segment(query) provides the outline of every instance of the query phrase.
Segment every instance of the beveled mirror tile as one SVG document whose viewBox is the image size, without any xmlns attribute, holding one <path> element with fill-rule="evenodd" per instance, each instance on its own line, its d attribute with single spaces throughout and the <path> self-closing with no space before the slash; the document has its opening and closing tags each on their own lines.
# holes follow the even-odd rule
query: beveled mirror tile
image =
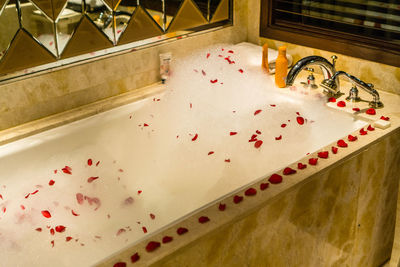
<svg viewBox="0 0 400 267">
<path fill-rule="evenodd" d="M 96 51 L 112 47 L 113 45 L 109 40 L 85 14 L 80 21 L 71 38 L 65 47 L 61 55 L 61 58 L 66 58 Z"/>
<path fill-rule="evenodd" d="M 136 9 L 137 3 L 136 1 L 121 1 L 117 6 L 114 13 L 114 23 L 113 25 L 116 36 L 116 40 L 118 41 L 122 33 L 123 33 L 127 26 L 132 15 Z"/>
<path fill-rule="evenodd" d="M 17 11 L 15 4 L 11 4 L 4 6 L 2 14 L 0 16 L 0 59 L 4 56 L 12 40 L 16 33 L 19 28 L 18 16 Z"/>
<path fill-rule="evenodd" d="M 201 12 L 197 7 L 195 3 L 191 0 L 184 0 L 184 1 L 180 8 L 178 12 L 172 21 L 167 31 L 170 32 L 176 32 L 176 31 L 188 29 L 203 25 L 208 23 Z"/>
<path fill-rule="evenodd" d="M 164 30 L 168 30 L 167 29 L 170 25 L 170 24 L 173 19 L 177 14 L 184 1 L 185 0 L 164 0 L 165 4 L 165 19 L 166 21 Z"/>
<path fill-rule="evenodd" d="M 37 8 L 35 9 L 39 9 L 47 16 L 53 20 L 55 20 L 55 18 L 53 12 L 52 4 L 51 0 L 30 0 Z M 22 12 L 29 13 L 29 9 L 24 6 L 21 8 Z M 29 19 L 28 21 L 25 21 L 25 23 L 30 23 Z"/>
<path fill-rule="evenodd" d="M 21 9 L 22 19 L 22 24 L 23 28 L 27 30 L 32 36 L 36 38 L 36 40 L 50 51 L 55 55 L 57 55 L 56 45 L 55 38 L 54 25 L 48 16 L 34 5 L 32 4 L 29 8 L 25 6 Z"/>
<path fill-rule="evenodd" d="M 121 36 L 120 40 L 119 40 L 118 44 L 126 44 L 132 42 L 149 38 L 157 36 L 162 34 L 163 32 L 159 25 L 153 20 L 149 14 L 145 11 L 143 7 L 138 6 L 135 11 L 126 29 Z"/>
<path fill-rule="evenodd" d="M 197 7 L 202 13 L 204 17 L 208 20 L 209 10 L 209 5 L 211 1 L 212 0 L 193 0 L 193 1 L 197 6 Z"/>
<path fill-rule="evenodd" d="M 73 0 L 68 0 L 66 6 L 61 12 L 57 18 L 56 28 L 57 30 L 56 35 L 59 54 L 63 54 L 62 53 L 66 45 L 72 36 L 73 33 L 82 17 L 82 7 L 81 3 Z"/>
<path fill-rule="evenodd" d="M 58 19 L 61 13 L 66 6 L 68 1 L 66 0 L 51 0 L 52 2 L 53 16 L 55 19 L 56 20 Z"/>
<path fill-rule="evenodd" d="M 212 16 L 211 19 L 211 23 L 217 22 L 230 19 L 229 18 L 229 0 L 221 0 L 215 12 Z"/>
<path fill-rule="evenodd" d="M 114 28 L 113 18 L 113 14 L 112 10 L 109 6 L 105 4 L 105 0 L 97 0 L 95 1 L 86 1 L 87 10 L 86 11 L 87 16 L 93 21 L 94 25 L 96 25 L 99 30 L 103 31 L 108 38 L 114 43 L 116 39 Z M 112 2 L 114 0 L 108 0 Z"/>
<path fill-rule="evenodd" d="M 0 74 L 5 74 L 39 65 L 45 64 L 56 61 L 56 58 L 46 49 L 33 39 L 31 35 L 23 29 L 19 29 L 6 53 L 3 57 L 0 62 Z"/>
<path fill-rule="evenodd" d="M 140 3 L 141 6 L 145 8 L 145 9 L 151 16 L 159 25 L 160 27 L 164 28 L 163 17 L 163 0 L 141 0 Z"/>
<path fill-rule="evenodd" d="M 0 14 L 1 16 L 2 12 L 5 8 L 8 2 L 8 0 L 0 0 Z"/>
</svg>

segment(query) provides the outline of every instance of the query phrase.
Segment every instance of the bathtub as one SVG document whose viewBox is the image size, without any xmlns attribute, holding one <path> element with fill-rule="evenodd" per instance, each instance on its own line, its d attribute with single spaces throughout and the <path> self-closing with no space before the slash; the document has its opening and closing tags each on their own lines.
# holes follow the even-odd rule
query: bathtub
<svg viewBox="0 0 400 267">
<path fill-rule="evenodd" d="M 182 98 L 182 92 L 176 89 L 176 83 L 161 87 L 163 92 L 98 114 L 3 145 L 0 151 L 0 220 L 0 240 L 3 266 L 92 266 L 100 264 L 107 266 L 121 266 L 131 263 L 148 265 L 191 243 L 201 236 L 243 215 L 329 166 L 362 148 L 361 141 L 354 145 L 348 139 L 349 134 L 364 138 L 356 133 L 373 121 L 325 106 L 316 98 L 309 100 L 290 91 L 273 91 L 274 99 L 261 90 L 248 101 L 235 94 L 232 101 L 226 99 L 226 88 L 215 94 L 213 99 Z M 346 153 L 339 146 L 340 158 L 330 149 L 341 139 L 352 148 Z M 207 88 L 215 85 L 206 79 Z"/>
</svg>

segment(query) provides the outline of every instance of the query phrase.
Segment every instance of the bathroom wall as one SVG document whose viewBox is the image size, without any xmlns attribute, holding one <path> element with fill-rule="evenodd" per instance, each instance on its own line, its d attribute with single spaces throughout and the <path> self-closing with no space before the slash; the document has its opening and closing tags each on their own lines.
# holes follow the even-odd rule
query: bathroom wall
<svg viewBox="0 0 400 267">
<path fill-rule="evenodd" d="M 400 68 L 357 58 L 327 51 L 274 40 L 259 37 L 260 21 L 260 0 L 248 0 L 248 7 L 249 16 L 248 25 L 248 41 L 257 44 L 262 45 L 267 42 L 270 48 L 276 49 L 280 46 L 286 44 L 288 49 L 287 51 L 294 56 L 294 62 L 306 56 L 313 55 L 319 55 L 327 58 L 328 60 L 334 54 L 338 56 L 337 66 L 337 70 L 344 70 L 366 82 L 374 84 L 376 90 L 382 90 L 397 94 L 400 94 Z"/>
<path fill-rule="evenodd" d="M 216 43 L 237 43 L 247 40 L 247 0 L 236 0 L 234 4 L 234 26 L 181 39 L 147 48 L 76 65 L 72 67 L 61 69 L 0 85 L 0 130 L 5 129 L 61 112 L 75 108 L 103 99 L 137 89 L 155 83 L 159 81 L 159 53 L 166 52 L 172 52 L 174 58 L 181 57 L 193 50 Z"/>
</svg>

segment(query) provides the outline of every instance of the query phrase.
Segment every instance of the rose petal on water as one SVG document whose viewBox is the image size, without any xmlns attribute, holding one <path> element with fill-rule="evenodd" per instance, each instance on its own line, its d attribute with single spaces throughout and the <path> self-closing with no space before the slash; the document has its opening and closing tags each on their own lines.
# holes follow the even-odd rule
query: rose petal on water
<svg viewBox="0 0 400 267">
<path fill-rule="evenodd" d="M 230 132 L 230 136 L 236 135 L 238 133 L 236 132 Z"/>
<path fill-rule="evenodd" d="M 280 127 L 284 128 L 288 125 L 284 123 L 280 125 L 282 126 Z"/>
<path fill-rule="evenodd" d="M 261 131 L 257 130 L 256 129 L 256 134 L 260 135 L 261 133 Z"/>
<path fill-rule="evenodd" d="M 274 184 L 278 184 L 282 182 L 282 176 L 278 174 L 272 174 L 268 180 L 270 183 Z"/>
<path fill-rule="evenodd" d="M 59 225 L 55 227 L 55 230 L 60 233 L 64 232 L 66 228 L 66 227 L 62 225 Z"/>
<path fill-rule="evenodd" d="M 275 137 L 275 140 L 281 140 L 282 139 L 282 135 L 278 136 L 280 137 Z"/>
<path fill-rule="evenodd" d="M 66 242 L 68 242 L 73 239 L 71 236 L 67 236 L 66 238 Z"/>
<path fill-rule="evenodd" d="M 147 233 L 147 228 L 143 226 L 142 229 L 144 233 Z"/>
<path fill-rule="evenodd" d="M 99 178 L 98 176 L 96 177 L 89 177 L 87 180 L 88 183 L 91 183 Z"/>
<path fill-rule="evenodd" d="M 53 235 L 55 234 L 55 231 L 52 227 L 50 230 L 50 234 Z"/>
<path fill-rule="evenodd" d="M 36 228 L 35 230 L 39 232 L 42 232 L 42 228 Z"/>
<path fill-rule="evenodd" d="M 79 214 L 78 214 L 73 210 L 71 210 L 72 215 L 77 216 L 79 216 Z"/>
<path fill-rule="evenodd" d="M 155 215 L 151 213 L 149 214 L 151 215 L 149 215 L 152 220 L 156 219 L 155 218 Z"/>
<path fill-rule="evenodd" d="M 45 218 L 51 218 L 51 213 L 47 210 L 42 210 L 41 213 Z"/>
<path fill-rule="evenodd" d="M 237 70 L 241 73 L 245 72 L 242 70 L 244 69 L 242 69 Z"/>
<path fill-rule="evenodd" d="M 213 79 L 215 80 L 210 80 L 210 82 L 214 84 L 218 82 L 218 79 Z"/>
<path fill-rule="evenodd" d="M 198 136 L 197 132 L 193 138 L 192 137 L 192 141 L 193 141 L 197 140 Z"/>
<path fill-rule="evenodd" d="M 50 180 L 48 184 L 50 185 L 48 186 L 50 186 L 54 185 L 55 181 L 54 180 Z"/>
<path fill-rule="evenodd" d="M 299 125 L 303 125 L 304 123 L 304 118 L 300 116 L 296 117 L 296 119 Z"/>
<path fill-rule="evenodd" d="M 214 154 L 214 151 L 210 151 L 209 153 L 208 151 L 208 155 L 210 155 Z"/>
<path fill-rule="evenodd" d="M 261 113 L 261 111 L 263 110 L 259 109 L 254 112 L 254 116 L 260 113 Z"/>
<path fill-rule="evenodd" d="M 225 159 L 225 162 L 230 163 L 230 159 Z"/>
<path fill-rule="evenodd" d="M 72 168 L 68 166 L 64 166 L 66 167 L 62 168 L 62 171 L 66 174 L 67 174 L 71 175 L 72 173 Z"/>
<path fill-rule="evenodd" d="M 87 165 L 90 166 L 92 166 L 93 162 L 92 159 L 88 159 L 87 161 Z"/>
<path fill-rule="evenodd" d="M 84 201 L 84 197 L 82 193 L 78 193 L 77 192 L 76 197 L 78 204 L 82 205 Z"/>
<path fill-rule="evenodd" d="M 257 148 L 261 147 L 261 146 L 263 143 L 263 141 L 259 140 L 258 140 L 254 143 L 254 147 Z"/>
</svg>

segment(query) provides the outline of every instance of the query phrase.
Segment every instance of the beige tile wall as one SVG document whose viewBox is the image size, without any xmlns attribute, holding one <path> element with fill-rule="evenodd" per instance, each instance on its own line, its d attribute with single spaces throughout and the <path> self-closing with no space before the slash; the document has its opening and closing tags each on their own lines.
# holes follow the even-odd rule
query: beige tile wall
<svg viewBox="0 0 400 267">
<path fill-rule="evenodd" d="M 288 49 L 287 51 L 294 56 L 294 62 L 306 56 L 313 55 L 319 55 L 329 59 L 332 55 L 336 54 L 339 58 L 337 62 L 337 70 L 343 70 L 355 76 L 368 83 L 373 83 L 376 89 L 386 91 L 397 94 L 400 94 L 400 68 L 365 60 L 318 49 L 278 41 L 259 37 L 260 5 L 260 0 L 248 0 L 248 6 L 249 18 L 253 18 L 248 20 L 248 41 L 253 43 L 262 45 L 267 42 L 268 42 L 270 48 L 276 49 L 280 46 L 286 44 Z"/>
</svg>

